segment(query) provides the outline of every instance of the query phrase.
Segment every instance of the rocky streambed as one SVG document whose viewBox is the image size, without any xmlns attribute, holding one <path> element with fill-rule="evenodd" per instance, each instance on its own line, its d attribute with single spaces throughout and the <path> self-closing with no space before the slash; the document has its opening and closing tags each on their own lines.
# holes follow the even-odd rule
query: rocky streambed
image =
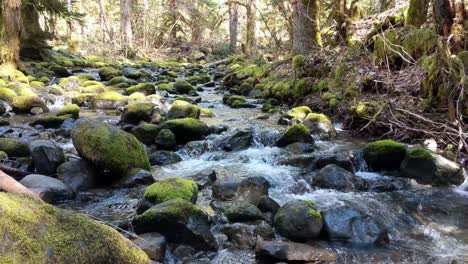
<svg viewBox="0 0 468 264">
<path fill-rule="evenodd" d="M 87 70 L 87 76 L 95 76 L 98 81 L 70 77 L 61 79 L 57 95 L 41 94 L 38 89 L 34 98 L 21 98 L 29 102 L 18 112 L 18 102 L 2 102 L 8 112 L 1 127 L 0 149 L 4 154 L 3 165 L 34 173 L 23 178 L 20 182 L 40 195 L 46 201 L 68 211 L 81 213 L 111 226 L 144 250 L 153 261 L 168 263 L 275 263 L 279 262 L 370 263 L 468 263 L 468 193 L 465 188 L 463 168 L 439 155 L 416 146 L 408 146 L 389 140 L 371 143 L 351 136 L 328 118 L 305 107 L 286 109 L 271 101 L 228 94 L 227 90 L 235 91 L 220 79 L 226 74 L 224 67 L 192 67 L 188 65 L 175 72 L 166 67 L 137 69 L 129 67 L 105 71 Z M 31 115 L 50 109 L 50 114 Z"/>
</svg>

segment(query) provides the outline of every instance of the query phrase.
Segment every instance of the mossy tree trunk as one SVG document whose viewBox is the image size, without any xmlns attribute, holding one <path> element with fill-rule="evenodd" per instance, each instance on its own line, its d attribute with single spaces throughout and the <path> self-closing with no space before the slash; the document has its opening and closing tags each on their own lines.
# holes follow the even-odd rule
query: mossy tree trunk
<svg viewBox="0 0 468 264">
<path fill-rule="evenodd" d="M 238 4 L 232 1 L 228 3 L 229 5 L 229 24 L 230 44 L 230 52 L 235 53 L 237 49 L 238 26 Z"/>
<path fill-rule="evenodd" d="M 438 34 L 442 36 L 446 36 L 446 37 L 450 35 L 452 24 L 453 26 L 453 19 L 450 1 L 448 0 L 434 0 L 433 5 L 433 11 L 434 17 L 436 24 L 436 29 Z"/>
<path fill-rule="evenodd" d="M 0 64 L 4 64 L 5 66 L 16 67 L 16 65 L 19 61 L 20 43 L 21 19 L 21 0 L 1 0 L 1 19 L 0 44 Z"/>
<path fill-rule="evenodd" d="M 346 43 L 347 38 L 346 17 L 346 0 L 336 0 L 336 19 L 335 17 L 337 34 L 336 37 L 336 41 L 339 43 Z"/>
<path fill-rule="evenodd" d="M 198 4 L 197 6 L 196 1 L 191 8 L 190 12 L 191 14 L 190 22 L 191 34 L 191 42 L 194 44 L 200 44 L 203 40 L 203 25 L 206 21 L 202 18 L 202 14 L 199 9 Z"/>
<path fill-rule="evenodd" d="M 131 24 L 131 4 L 132 0 L 120 0 L 120 14 L 121 22 L 122 42 L 122 46 L 125 53 L 126 56 L 131 49 L 132 49 L 133 45 L 133 36 Z"/>
<path fill-rule="evenodd" d="M 245 50 L 245 54 L 250 56 L 251 55 L 255 55 L 256 53 L 256 11 L 255 0 L 247 0 L 246 7 L 246 33 Z"/>
<path fill-rule="evenodd" d="M 312 47 L 317 46 L 321 46 L 322 42 L 321 39 L 321 35 L 319 25 L 319 0 L 292 0 L 293 18 L 294 23 L 293 36 L 293 50 L 297 53 L 302 54 L 310 51 Z"/>
<path fill-rule="evenodd" d="M 410 0 L 410 6 L 409 4 L 408 12 L 405 23 L 407 25 L 411 25 L 416 27 L 420 27 L 422 25 L 427 21 L 427 17 L 429 5 L 429 0 Z"/>
</svg>

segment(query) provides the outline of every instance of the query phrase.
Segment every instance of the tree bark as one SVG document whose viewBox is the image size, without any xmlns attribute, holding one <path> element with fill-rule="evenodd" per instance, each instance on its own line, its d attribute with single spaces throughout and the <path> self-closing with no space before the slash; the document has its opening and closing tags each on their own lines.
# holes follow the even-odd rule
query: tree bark
<svg viewBox="0 0 468 264">
<path fill-rule="evenodd" d="M 143 45 L 145 50 L 149 49 L 148 48 L 148 24 L 150 7 L 149 0 L 143 0 L 144 15 L 143 20 L 144 25 L 143 28 Z"/>
<path fill-rule="evenodd" d="M 27 188 L 25 187 L 14 179 L 0 170 L 0 191 L 9 193 L 20 194 L 28 196 L 38 201 L 42 201 L 42 200 L 38 195 Z"/>
<path fill-rule="evenodd" d="M 246 37 L 245 50 L 245 54 L 249 56 L 257 54 L 256 53 L 256 15 L 255 0 L 247 0 L 246 7 Z"/>
<path fill-rule="evenodd" d="M 417 27 L 419 27 L 424 24 L 427 20 L 427 16 L 429 5 L 429 0 L 410 0 L 409 9 L 408 7 L 408 12 L 405 23 L 407 25 L 411 25 Z"/>
<path fill-rule="evenodd" d="M 236 53 L 237 47 L 238 27 L 238 4 L 234 2 L 229 2 L 229 24 L 230 44 L 230 50 L 232 53 Z"/>
<path fill-rule="evenodd" d="M 132 0 L 120 0 L 121 18 L 122 43 L 122 46 L 124 50 L 126 56 L 128 55 L 128 51 L 132 49 L 133 45 L 133 36 L 131 24 L 131 4 Z"/>
<path fill-rule="evenodd" d="M 4 66 L 12 67 L 16 68 L 16 66 L 19 61 L 20 43 L 21 19 L 21 0 L 1 0 L 1 18 L 0 45 L 0 64 L 5 64 Z"/>
<path fill-rule="evenodd" d="M 346 0 L 336 0 L 336 13 L 336 17 L 337 37 L 336 41 L 339 43 L 346 43 L 347 37 L 347 31 L 346 24 L 347 26 L 346 19 Z"/>
<path fill-rule="evenodd" d="M 202 25 L 205 21 L 202 17 L 202 15 L 197 4 L 195 3 L 194 2 L 191 12 L 190 22 L 191 26 L 191 42 L 194 44 L 199 44 L 202 42 L 203 38 L 203 25 Z"/>
<path fill-rule="evenodd" d="M 436 29 L 438 34 L 445 37 L 449 36 L 454 21 L 453 20 L 451 7 L 450 2 L 449 0 L 434 0 L 433 7 L 433 11 L 434 17 L 436 24 Z"/>
<path fill-rule="evenodd" d="M 293 16 L 294 25 L 293 38 L 293 50 L 297 53 L 303 54 L 311 50 L 313 46 L 321 46 L 321 36 L 319 26 L 319 0 L 292 0 Z"/>
</svg>

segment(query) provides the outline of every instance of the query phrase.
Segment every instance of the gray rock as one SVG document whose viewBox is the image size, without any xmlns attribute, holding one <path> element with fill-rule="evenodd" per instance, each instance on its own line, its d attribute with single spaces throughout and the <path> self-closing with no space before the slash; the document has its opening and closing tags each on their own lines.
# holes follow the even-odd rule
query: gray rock
<svg viewBox="0 0 468 264">
<path fill-rule="evenodd" d="M 230 137 L 222 143 L 221 148 L 226 151 L 237 151 L 244 150 L 250 147 L 253 142 L 253 136 L 252 131 L 239 131 Z"/>
<path fill-rule="evenodd" d="M 323 153 L 317 154 L 316 159 L 314 164 L 316 169 L 321 169 L 326 166 L 330 164 L 333 164 L 338 166 L 351 172 L 353 172 L 353 163 L 349 154 L 349 153 L 344 152 L 346 153 Z"/>
<path fill-rule="evenodd" d="M 265 213 L 271 213 L 274 215 L 275 215 L 280 207 L 280 205 L 275 201 L 271 198 L 268 196 L 266 195 L 259 198 L 258 205 L 257 205 L 260 210 Z"/>
<path fill-rule="evenodd" d="M 306 241 L 318 237 L 323 227 L 322 218 L 314 203 L 310 201 L 294 200 L 285 204 L 279 209 L 274 218 L 274 226 L 281 235 L 294 241 Z"/>
<path fill-rule="evenodd" d="M 243 201 L 221 202 L 217 201 L 213 201 L 210 205 L 216 211 L 223 214 L 232 222 L 242 222 L 247 221 L 260 220 L 264 219 L 262 212 L 254 205 L 248 202 Z"/>
<path fill-rule="evenodd" d="M 33 162 L 35 168 L 38 173 L 46 175 L 52 175 L 56 173 L 57 169 L 65 160 L 65 155 L 62 149 L 52 141 L 48 140 L 37 140 L 30 143 L 29 145 Z"/>
<path fill-rule="evenodd" d="M 156 165 L 163 166 L 170 165 L 182 161 L 182 159 L 177 153 L 169 151 L 156 151 L 152 153 L 151 153 L 149 157 L 150 163 L 152 166 Z"/>
<path fill-rule="evenodd" d="M 266 263 L 278 263 L 278 260 L 292 262 L 321 263 L 335 263 L 337 259 L 336 253 L 330 250 L 320 248 L 305 244 L 290 242 L 264 241 L 258 239 L 255 250 L 257 254 L 260 258 L 267 258 Z"/>
<path fill-rule="evenodd" d="M 135 239 L 132 242 L 145 252 L 151 260 L 160 261 L 164 259 L 167 244 L 165 239 L 162 235 L 158 233 L 153 232 L 151 233 L 147 233 L 141 234 Z"/>
<path fill-rule="evenodd" d="M 213 183 L 212 188 L 212 194 L 213 198 L 221 200 L 230 200 L 234 198 L 237 194 L 237 191 L 241 181 L 239 178 L 235 177 L 224 177 L 218 179 Z"/>
<path fill-rule="evenodd" d="M 313 178 L 313 184 L 323 188 L 334 189 L 342 191 L 348 191 L 363 190 L 368 189 L 363 179 L 342 168 L 332 164 L 330 164 L 321 169 Z"/>
<path fill-rule="evenodd" d="M 262 177 L 250 177 L 241 181 L 239 186 L 237 192 L 238 199 L 249 202 L 257 206 L 262 196 L 268 196 L 268 191 L 270 187 L 270 183 L 266 179 Z"/>
<path fill-rule="evenodd" d="M 96 169 L 92 163 L 85 160 L 74 160 L 68 161 L 62 164 L 57 170 L 58 174 L 58 178 L 71 188 L 74 192 L 83 191 L 95 187 L 97 182 L 98 177 L 98 173 Z"/>
<path fill-rule="evenodd" d="M 35 174 L 31 174 L 23 178 L 20 182 L 21 184 L 39 195 L 45 202 L 52 203 L 60 200 L 73 198 L 74 194 L 71 188 L 67 186 L 61 181 L 57 179 L 50 177 L 42 175 Z"/>
<path fill-rule="evenodd" d="M 295 154 L 301 154 L 314 152 L 315 148 L 313 144 L 297 142 L 286 146 L 286 150 L 287 150 Z"/>
<path fill-rule="evenodd" d="M 253 226 L 241 223 L 235 223 L 233 224 L 229 224 L 225 225 L 221 228 L 221 232 L 227 235 L 229 243 L 230 244 L 226 246 L 230 248 L 241 249 L 253 249 L 256 243 L 255 225 Z"/>
<path fill-rule="evenodd" d="M 137 70 L 136 68 L 130 67 L 126 67 L 122 69 L 122 74 L 126 77 L 131 79 L 135 79 L 136 80 L 140 78 L 142 74 L 141 71 Z"/>
<path fill-rule="evenodd" d="M 114 184 L 114 186 L 122 187 L 127 188 L 131 188 L 140 185 L 149 185 L 155 182 L 155 178 L 154 180 L 152 173 L 148 171 L 143 169 L 136 169 L 133 171 L 131 171 L 129 175 L 123 178 Z"/>
</svg>

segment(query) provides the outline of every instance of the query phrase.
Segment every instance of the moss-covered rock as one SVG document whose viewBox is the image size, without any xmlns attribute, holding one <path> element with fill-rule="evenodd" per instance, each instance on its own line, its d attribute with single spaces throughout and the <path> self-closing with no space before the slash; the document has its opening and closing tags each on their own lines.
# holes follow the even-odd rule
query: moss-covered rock
<svg viewBox="0 0 468 264">
<path fill-rule="evenodd" d="M 274 218 L 274 226 L 279 233 L 283 236 L 295 241 L 307 241 L 316 238 L 320 233 L 323 226 L 322 217 L 313 201 L 293 200 L 285 204 L 279 209 Z"/>
<path fill-rule="evenodd" d="M 30 156 L 30 152 L 29 147 L 26 143 L 21 142 L 12 138 L 0 138 L 0 151 L 2 151 L 8 154 L 8 156 L 13 157 L 28 157 Z"/>
<path fill-rule="evenodd" d="M 64 106 L 57 112 L 57 116 L 71 115 L 73 117 L 71 118 L 78 119 L 79 117 L 80 108 L 78 105 L 74 104 L 71 104 L 69 105 Z"/>
<path fill-rule="evenodd" d="M 0 151 L 0 160 L 3 160 L 8 158 L 8 154 L 6 152 L 2 151 Z"/>
<path fill-rule="evenodd" d="M 149 95 L 154 94 L 156 90 L 155 85 L 151 83 L 141 83 L 134 86 L 132 86 L 126 89 L 127 94 L 131 94 L 137 92 L 144 93 L 142 94 Z"/>
<path fill-rule="evenodd" d="M 54 75 L 60 78 L 67 77 L 71 76 L 71 73 L 64 67 L 59 65 L 53 64 L 48 69 L 53 72 Z"/>
<path fill-rule="evenodd" d="M 79 106 L 84 106 L 89 104 L 96 95 L 97 94 L 85 93 L 81 93 L 83 94 L 78 94 L 73 97 L 72 99 L 72 103 L 75 104 Z"/>
<path fill-rule="evenodd" d="M 71 118 L 72 118 L 72 114 L 66 114 L 68 115 L 54 116 L 43 116 L 37 117 L 34 121 L 29 124 L 32 126 L 42 125 L 44 128 L 59 128 L 66 119 Z"/>
<path fill-rule="evenodd" d="M 82 86 L 84 87 L 93 86 L 106 86 L 102 83 L 94 80 L 90 80 L 82 82 Z"/>
<path fill-rule="evenodd" d="M 308 114 L 312 113 L 312 111 L 309 107 L 305 106 L 299 106 L 301 107 L 296 107 L 292 109 L 288 112 L 288 116 L 292 117 L 293 118 L 301 120 L 305 119 Z"/>
<path fill-rule="evenodd" d="M 18 96 L 13 98 L 12 104 L 13 110 L 16 113 L 25 114 L 29 113 L 32 108 L 37 107 L 41 108 L 44 112 L 48 112 L 49 111 L 47 106 L 45 102 L 40 98 L 36 96 Z"/>
<path fill-rule="evenodd" d="M 137 126 L 132 129 L 131 132 L 137 139 L 146 145 L 150 145 L 154 143 L 157 136 L 160 131 L 159 127 L 156 125 L 145 122 L 140 122 Z"/>
<path fill-rule="evenodd" d="M 150 103 L 133 103 L 124 107 L 124 110 L 121 117 L 121 122 L 132 124 L 137 124 L 141 122 L 142 121 L 149 121 L 152 115 L 154 106 Z"/>
<path fill-rule="evenodd" d="M 128 100 L 131 101 L 145 101 L 146 99 L 146 98 L 145 94 L 137 92 L 136 92 L 129 95 Z"/>
<path fill-rule="evenodd" d="M 13 100 L 17 95 L 13 90 L 6 88 L 0 88 L 0 100 L 3 100 L 11 103 Z"/>
<path fill-rule="evenodd" d="M 283 135 L 276 143 L 277 146 L 281 147 L 285 147 L 290 144 L 298 142 L 305 143 L 314 143 L 314 141 L 312 137 L 308 128 L 302 124 L 296 124 L 288 129 Z"/>
<path fill-rule="evenodd" d="M 192 118 L 185 118 L 181 119 L 176 119 L 163 122 L 159 126 L 160 129 L 167 129 L 171 131 L 176 137 L 178 143 L 186 143 L 190 141 L 199 140 L 208 134 L 209 130 L 208 126 L 204 123 L 196 119 Z"/>
<path fill-rule="evenodd" d="M 195 90 L 191 84 L 185 80 L 181 79 L 178 79 L 173 85 L 173 87 L 177 93 L 182 94 L 188 94 Z"/>
<path fill-rule="evenodd" d="M 71 134 L 74 145 L 81 157 L 92 162 L 101 171 L 114 178 L 118 178 L 126 175 L 131 169 L 136 168 L 149 169 L 150 165 L 146 151 L 144 147 L 134 136 L 114 127 L 104 123 L 98 123 L 88 120 L 81 119 L 75 122 Z"/>
<path fill-rule="evenodd" d="M 126 78 L 127 77 L 121 76 L 116 76 L 118 77 L 114 77 L 106 84 L 109 86 L 114 86 L 122 88 L 126 88 L 130 86 L 133 82 Z"/>
<path fill-rule="evenodd" d="M 123 75 L 121 74 L 123 73 L 119 70 L 111 67 L 104 67 L 98 70 L 100 71 L 98 72 L 101 79 L 101 80 L 106 81 L 110 81 L 112 78 Z"/>
<path fill-rule="evenodd" d="M 97 94 L 101 93 L 106 92 L 107 89 L 106 86 L 102 85 L 90 85 L 92 86 L 81 87 L 80 89 L 82 93 L 88 93 Z"/>
<path fill-rule="evenodd" d="M 241 96 L 233 95 L 225 95 L 223 98 L 223 103 L 227 105 L 232 108 L 255 108 L 255 105 L 250 104 L 246 101 L 245 97 Z"/>
<path fill-rule="evenodd" d="M 169 178 L 153 184 L 147 189 L 143 197 L 150 202 L 155 204 L 164 202 L 169 200 L 176 199 L 182 199 L 194 203 L 196 202 L 198 192 L 198 188 L 196 184 L 191 180 L 179 178 Z"/>
<path fill-rule="evenodd" d="M 309 113 L 306 117 L 303 123 L 311 132 L 317 134 L 322 135 L 326 135 L 329 137 L 335 137 L 336 135 L 336 131 L 330 118 L 323 114 L 313 113 Z"/>
<path fill-rule="evenodd" d="M 28 87 L 24 87 L 19 89 L 18 94 L 21 96 L 37 96 L 36 93 L 30 88 Z"/>
<path fill-rule="evenodd" d="M 11 82 L 16 81 L 23 83 L 28 83 L 29 81 L 27 77 L 26 77 L 24 73 L 18 70 L 9 68 L 10 67 L 1 67 L 0 70 L 0 78 Z"/>
<path fill-rule="evenodd" d="M 398 142 L 391 140 L 387 139 L 385 140 L 381 140 L 369 143 L 366 145 L 363 151 L 365 161 L 372 170 L 379 171 L 385 170 L 387 171 L 398 170 L 402 161 L 405 157 L 406 153 L 406 146 Z"/>
<path fill-rule="evenodd" d="M 126 98 L 122 95 L 118 93 L 113 91 L 108 91 L 110 92 L 104 92 L 97 95 L 93 98 L 92 103 L 92 107 L 95 109 L 101 109 L 110 110 L 117 109 L 117 108 L 125 106 L 127 102 Z"/>
<path fill-rule="evenodd" d="M 159 83 L 157 90 L 162 91 L 172 92 L 173 90 L 173 86 L 171 84 L 165 83 L 161 83 L 160 85 Z"/>
<path fill-rule="evenodd" d="M 0 222 L 0 236 L 9 238 L 3 242 L 3 251 L 0 255 L 0 263 L 22 263 L 26 264 L 47 263 L 100 263 L 104 262 L 123 264 L 148 264 L 149 260 L 146 254 L 110 227 L 92 220 L 85 216 L 71 212 L 61 210 L 57 208 L 31 199 L 24 196 L 0 192 L 0 210 L 2 214 Z"/>
<path fill-rule="evenodd" d="M 176 147 L 177 145 L 177 143 L 175 135 L 168 129 L 162 129 L 158 132 L 157 136 L 154 141 L 158 147 L 159 148 L 163 149 L 170 150 Z"/>
<path fill-rule="evenodd" d="M 71 76 L 67 78 L 64 78 L 60 81 L 59 86 L 65 90 L 69 91 L 73 90 L 77 90 L 80 86 L 81 85 L 81 81 L 78 77 L 74 76 Z"/>
<path fill-rule="evenodd" d="M 197 106 L 181 100 L 175 100 L 172 105 L 168 113 L 167 117 L 170 119 L 185 118 L 187 117 L 199 119 L 201 112 L 200 107 Z"/>
</svg>

